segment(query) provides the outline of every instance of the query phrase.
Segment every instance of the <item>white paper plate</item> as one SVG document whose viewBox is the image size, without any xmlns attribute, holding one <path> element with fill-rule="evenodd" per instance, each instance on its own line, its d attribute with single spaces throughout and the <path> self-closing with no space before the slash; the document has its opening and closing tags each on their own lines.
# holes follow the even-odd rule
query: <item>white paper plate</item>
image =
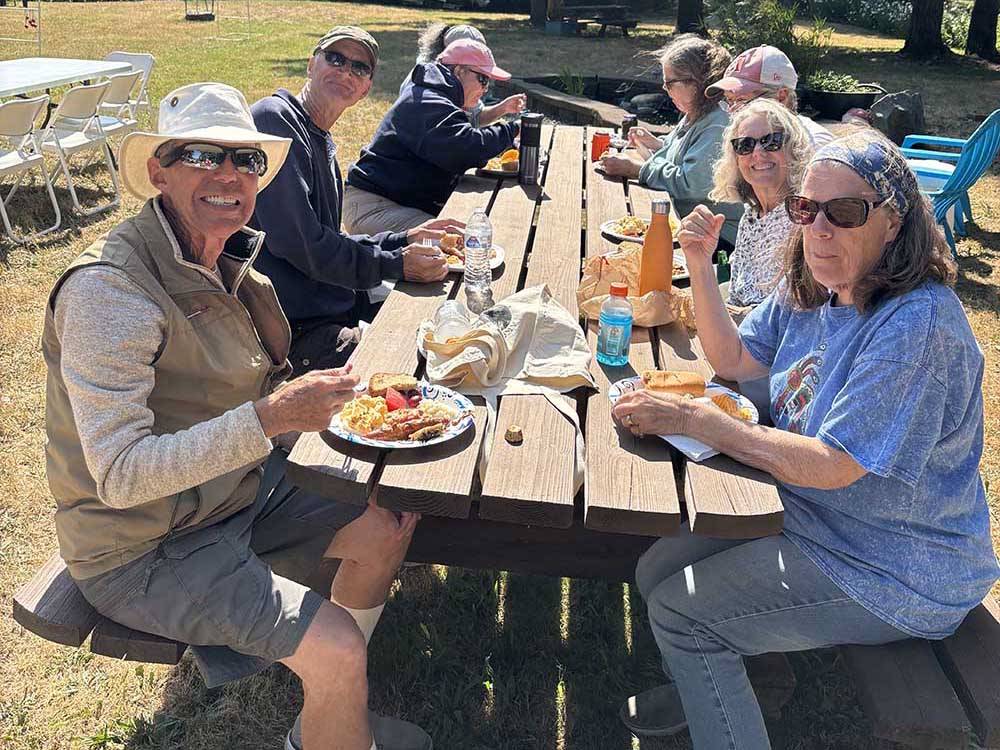
<svg viewBox="0 0 1000 750">
<path fill-rule="evenodd" d="M 604 237 L 617 241 L 626 241 L 642 243 L 645 235 L 631 236 L 614 231 L 613 227 L 619 220 L 609 220 L 604 222 L 600 226 L 600 231 Z M 646 220 L 647 225 L 650 223 Z"/>
<path fill-rule="evenodd" d="M 476 168 L 476 174 L 480 176 L 490 177 L 511 178 L 518 178 L 518 170 L 511 171 L 490 169 L 485 167 Z"/>
<path fill-rule="evenodd" d="M 658 437 L 673 445 L 686 456 L 695 461 L 701 461 L 718 454 L 717 451 L 695 439 L 682 435 L 659 435 Z M 725 393 L 736 399 L 740 407 L 749 410 L 754 424 L 759 423 L 759 412 L 752 402 L 744 396 L 724 386 L 712 383 L 706 387 L 706 396 L 700 400 L 708 401 L 710 397 Z M 613 406 L 624 394 L 642 389 L 642 380 L 640 376 L 620 380 L 610 386 L 608 395 Z"/>
<path fill-rule="evenodd" d="M 490 269 L 493 270 L 497 268 L 504 263 L 505 257 L 504 247 L 494 244 L 491 249 L 495 251 L 495 255 L 490 260 Z M 464 272 L 465 268 L 464 263 L 460 263 L 456 264 L 448 264 L 449 272 Z"/>
<path fill-rule="evenodd" d="M 468 398 L 445 387 L 422 382 L 417 385 L 423 400 L 438 401 L 450 404 L 462 412 L 461 418 L 455 423 L 451 425 L 439 436 L 426 441 L 394 441 L 370 439 L 349 430 L 341 421 L 339 413 L 332 418 L 329 429 L 332 433 L 349 442 L 362 445 L 386 449 L 411 449 L 439 444 L 452 439 L 473 425 L 473 405 Z"/>
</svg>

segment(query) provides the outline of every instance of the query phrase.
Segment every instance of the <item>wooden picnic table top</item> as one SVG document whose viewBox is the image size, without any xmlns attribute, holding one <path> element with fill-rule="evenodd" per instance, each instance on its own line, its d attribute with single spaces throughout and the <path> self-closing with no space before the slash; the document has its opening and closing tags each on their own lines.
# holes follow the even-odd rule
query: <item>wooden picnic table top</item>
<svg viewBox="0 0 1000 750">
<path fill-rule="evenodd" d="M 425 513 L 414 542 L 417 560 L 502 568 L 506 561 L 490 558 L 490 549 L 508 548 L 506 554 L 530 556 L 553 545 L 580 564 L 555 568 L 590 575 L 602 550 L 628 549 L 632 556 L 653 538 L 673 533 L 685 514 L 694 533 L 744 539 L 776 533 L 782 528 L 782 506 L 772 477 L 723 456 L 694 464 L 657 436 L 637 438 L 612 422 L 608 385 L 652 367 L 692 370 L 714 376 L 696 337 L 677 325 L 634 329 L 628 367 L 613 368 L 591 363 L 598 390 L 564 396 L 578 413 L 587 455 L 584 488 L 577 493 L 574 481 L 576 430 L 572 423 L 541 395 L 501 396 L 488 465 L 480 467 L 487 413 L 485 403 L 475 399 L 475 428 L 444 444 L 419 449 L 386 451 L 347 443 L 328 432 L 303 434 L 290 454 L 288 476 L 303 488 L 346 502 L 363 503 L 373 496 L 381 507 Z M 576 313 L 576 290 L 584 259 L 613 248 L 600 232 L 600 223 L 630 213 L 648 219 L 652 194 L 635 183 L 599 175 L 588 164 L 590 128 L 556 125 L 542 131 L 550 154 L 539 186 L 521 186 L 516 179 L 464 176 L 441 214 L 463 219 L 477 207 L 486 206 L 494 228 L 494 242 L 506 248 L 505 263 L 494 272 L 493 294 L 498 301 L 521 289 L 545 283 L 564 308 Z M 379 371 L 423 373 L 415 346 L 417 328 L 445 299 L 465 299 L 459 273 L 437 284 L 398 283 L 363 337 L 353 362 L 362 380 Z M 522 425 L 524 444 L 515 447 L 503 440 L 507 425 Z M 589 343 L 596 345 L 596 323 L 584 323 Z M 545 570 L 545 563 L 518 566 L 519 557 L 509 569 Z M 581 557 L 573 548 L 594 547 Z"/>
</svg>

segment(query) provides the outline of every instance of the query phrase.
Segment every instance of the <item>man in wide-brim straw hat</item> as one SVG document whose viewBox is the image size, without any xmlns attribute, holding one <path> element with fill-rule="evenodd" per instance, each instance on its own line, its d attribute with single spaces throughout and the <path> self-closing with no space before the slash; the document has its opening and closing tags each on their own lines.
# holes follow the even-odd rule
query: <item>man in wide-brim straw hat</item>
<svg viewBox="0 0 1000 750">
<path fill-rule="evenodd" d="M 273 450 L 272 438 L 288 432 L 322 429 L 351 395 L 357 379 L 346 369 L 317 371 L 280 386 L 288 373 L 289 326 L 268 279 L 251 268 L 264 236 L 245 227 L 258 194 L 281 168 L 289 141 L 257 132 L 242 93 L 220 83 L 199 83 L 176 89 L 160 103 L 158 132 L 130 134 L 121 145 L 120 162 L 124 185 L 146 202 L 142 209 L 84 251 L 57 281 L 46 308 L 43 347 L 47 368 L 47 477 L 57 504 L 56 523 L 61 555 L 86 598 L 105 616 L 133 628 L 192 644 L 207 683 L 214 686 L 255 672 L 279 660 L 303 678 L 305 703 L 293 740 L 308 749 L 430 748 L 430 738 L 415 726 L 368 715 L 365 647 L 415 527 L 416 516 L 342 505 L 296 490 L 284 477 L 284 453 Z M 325 555 L 344 558 L 333 584 L 330 601 L 300 584 Z"/>
</svg>

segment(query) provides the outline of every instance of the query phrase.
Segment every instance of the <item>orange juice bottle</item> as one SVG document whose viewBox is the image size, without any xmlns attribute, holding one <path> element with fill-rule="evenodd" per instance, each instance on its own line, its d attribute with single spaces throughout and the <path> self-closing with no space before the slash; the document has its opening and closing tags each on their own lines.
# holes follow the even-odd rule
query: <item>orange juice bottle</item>
<svg viewBox="0 0 1000 750">
<path fill-rule="evenodd" d="M 673 240 L 669 221 L 670 201 L 662 199 L 652 201 L 652 219 L 644 238 L 641 259 L 639 290 L 640 296 L 652 291 L 670 291 L 672 286 L 673 264 Z"/>
</svg>

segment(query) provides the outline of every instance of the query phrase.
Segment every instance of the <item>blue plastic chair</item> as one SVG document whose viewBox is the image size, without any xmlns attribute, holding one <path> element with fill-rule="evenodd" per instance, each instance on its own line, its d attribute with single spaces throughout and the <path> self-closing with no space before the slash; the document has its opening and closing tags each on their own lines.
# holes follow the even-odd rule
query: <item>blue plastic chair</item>
<svg viewBox="0 0 1000 750">
<path fill-rule="evenodd" d="M 968 191 L 988 169 L 1000 150 L 1000 108 L 991 114 L 968 139 L 949 138 L 925 135 L 907 135 L 902 146 L 903 155 L 909 159 L 927 159 L 955 164 L 951 171 L 931 166 L 916 165 L 913 170 L 918 177 L 923 176 L 946 180 L 938 189 L 925 191 L 932 203 L 936 221 L 941 225 L 952 252 L 958 256 L 953 234 L 947 218 L 948 211 L 955 207 L 955 233 L 965 236 L 965 220 L 972 220 L 971 206 Z M 916 145 L 934 146 L 960 149 L 954 152 L 912 148 Z"/>
</svg>

